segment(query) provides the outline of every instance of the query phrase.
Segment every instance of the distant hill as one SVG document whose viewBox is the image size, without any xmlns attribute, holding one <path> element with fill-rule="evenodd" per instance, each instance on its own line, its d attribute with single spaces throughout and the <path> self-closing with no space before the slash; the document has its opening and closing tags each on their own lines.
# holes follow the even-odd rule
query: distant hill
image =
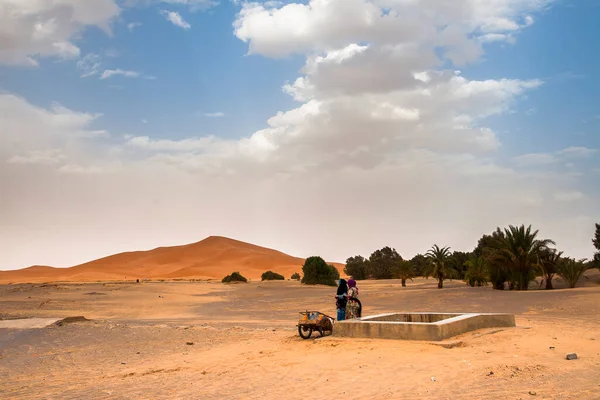
<svg viewBox="0 0 600 400">
<path fill-rule="evenodd" d="M 15 271 L 0 271 L 0 283 L 9 283 L 63 281 L 76 281 L 81 282 L 90 281 L 150 279 L 220 279 L 234 271 L 238 271 L 249 279 L 259 279 L 262 273 L 269 270 L 279 273 L 288 278 L 295 272 L 301 273 L 301 268 L 304 262 L 303 258 L 294 257 L 275 250 L 220 236 L 211 236 L 199 242 L 180 246 L 162 247 L 151 250 L 120 253 L 68 268 L 56 268 L 45 266 L 35 266 Z M 334 263 L 339 270 L 343 275 L 343 264 Z"/>
</svg>

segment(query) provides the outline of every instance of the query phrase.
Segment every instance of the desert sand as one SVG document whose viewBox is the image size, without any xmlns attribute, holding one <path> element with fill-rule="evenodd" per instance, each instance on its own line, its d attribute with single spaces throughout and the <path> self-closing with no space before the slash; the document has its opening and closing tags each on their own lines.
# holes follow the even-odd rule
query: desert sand
<svg viewBox="0 0 600 400">
<path fill-rule="evenodd" d="M 0 399 L 265 399 L 345 398 L 351 399 L 600 399 L 600 273 L 588 270 L 578 289 L 566 289 L 559 280 L 555 291 L 533 290 L 526 292 L 493 291 L 490 287 L 472 288 L 459 281 L 449 282 L 439 291 L 434 280 L 417 279 L 403 288 L 398 280 L 358 282 L 365 315 L 395 311 L 508 312 L 516 314 L 517 328 L 475 330 L 440 343 L 375 339 L 322 338 L 302 340 L 295 329 L 300 310 L 313 309 L 334 316 L 333 287 L 303 285 L 295 281 L 252 282 L 245 284 L 222 284 L 218 282 L 184 282 L 25 284 L 0 286 L 0 315 L 6 327 L 0 329 Z M 13 318 L 30 317 L 58 319 L 70 316 L 84 316 L 90 320 L 30 329 L 7 328 Z M 579 360 L 565 360 L 566 353 L 578 353 Z"/>
<path fill-rule="evenodd" d="M 236 270 L 249 279 L 260 279 L 262 273 L 268 270 L 281 274 L 287 278 L 296 272 L 300 272 L 305 259 L 291 256 L 275 250 L 220 236 L 211 236 L 199 242 L 180 246 L 161 247 L 146 251 L 135 251 L 117 254 L 68 268 L 55 268 L 47 266 L 37 266 L 11 271 L 0 271 L 0 283 L 36 283 L 52 281 L 75 282 L 158 279 L 170 280 L 181 279 L 219 280 Z M 339 263 L 332 263 L 339 271 L 343 275 L 343 265 Z"/>
</svg>

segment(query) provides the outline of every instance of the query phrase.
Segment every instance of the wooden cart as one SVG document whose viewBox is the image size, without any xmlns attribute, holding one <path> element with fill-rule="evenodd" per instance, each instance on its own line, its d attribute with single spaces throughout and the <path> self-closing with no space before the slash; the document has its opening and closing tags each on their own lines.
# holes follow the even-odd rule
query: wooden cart
<svg viewBox="0 0 600 400">
<path fill-rule="evenodd" d="M 304 312 L 300 312 L 300 318 L 298 324 L 298 334 L 304 339 L 309 339 L 314 331 L 318 331 L 321 337 L 327 334 L 332 335 L 333 329 L 334 319 L 331 317 L 318 311 L 306 311 Z"/>
</svg>

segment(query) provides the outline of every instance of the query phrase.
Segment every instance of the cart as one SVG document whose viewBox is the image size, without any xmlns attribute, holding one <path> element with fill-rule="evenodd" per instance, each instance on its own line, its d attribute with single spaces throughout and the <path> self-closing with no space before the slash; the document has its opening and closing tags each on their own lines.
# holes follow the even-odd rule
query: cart
<svg viewBox="0 0 600 400">
<path fill-rule="evenodd" d="M 334 319 L 331 317 L 318 311 L 307 311 L 299 313 L 301 316 L 298 323 L 298 334 L 304 339 L 309 339 L 314 331 L 320 332 L 319 333 L 322 338 L 327 332 L 330 336 L 333 331 L 333 327 Z"/>
</svg>

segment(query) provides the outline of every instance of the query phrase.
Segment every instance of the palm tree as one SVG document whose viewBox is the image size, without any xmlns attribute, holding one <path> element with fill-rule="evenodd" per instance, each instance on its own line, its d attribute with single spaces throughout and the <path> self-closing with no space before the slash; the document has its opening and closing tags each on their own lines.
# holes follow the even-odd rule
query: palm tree
<svg viewBox="0 0 600 400">
<path fill-rule="evenodd" d="M 554 276 L 558 271 L 558 266 L 562 259 L 561 258 L 563 251 L 559 252 L 554 249 L 548 249 L 540 254 L 538 264 L 541 271 L 546 284 L 546 289 L 549 290 L 553 289 L 552 280 Z"/>
<path fill-rule="evenodd" d="M 533 272 L 538 265 L 539 256 L 548 249 L 550 244 L 555 244 L 555 242 L 549 239 L 537 239 L 538 231 L 531 232 L 531 226 L 525 228 L 524 224 L 518 227 L 510 225 L 505 231 L 500 250 L 497 255 L 509 269 L 511 277 L 511 288 L 515 288 L 518 290 L 527 290 L 529 283 L 534 277 Z"/>
<path fill-rule="evenodd" d="M 415 269 L 413 265 L 410 261 L 404 260 L 399 260 L 396 265 L 394 269 L 394 275 L 401 279 L 402 285 L 404 287 L 406 286 L 406 282 L 409 278 L 412 281 L 416 274 Z"/>
<path fill-rule="evenodd" d="M 467 270 L 465 274 L 465 280 L 471 287 L 478 286 L 487 285 L 489 273 L 487 264 L 485 259 L 481 256 L 477 256 L 465 262 L 466 267 L 467 265 Z"/>
<path fill-rule="evenodd" d="M 574 288 L 581 277 L 586 270 L 591 267 L 586 263 L 587 259 L 577 260 L 570 258 L 563 258 L 558 264 L 558 275 L 568 284 L 570 288 Z"/>
<path fill-rule="evenodd" d="M 449 252 L 450 247 L 445 247 L 441 248 L 437 245 L 435 245 L 426 253 L 426 257 L 431 261 L 431 274 L 434 278 L 438 280 L 438 288 L 441 289 L 443 288 L 443 281 L 446 279 L 454 276 L 454 271 L 449 264 L 449 259 L 451 256 L 450 250 Z"/>
</svg>

